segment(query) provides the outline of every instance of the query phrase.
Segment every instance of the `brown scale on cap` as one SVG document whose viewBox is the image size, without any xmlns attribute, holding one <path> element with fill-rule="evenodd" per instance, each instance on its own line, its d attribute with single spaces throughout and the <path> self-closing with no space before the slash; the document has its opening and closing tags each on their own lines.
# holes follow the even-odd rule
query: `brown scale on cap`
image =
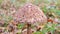
<svg viewBox="0 0 60 34">
<path fill-rule="evenodd" d="M 36 6 L 30 3 L 27 4 L 22 7 L 22 8 L 17 11 L 13 17 L 18 21 L 21 22 L 25 22 L 23 23 L 28 22 L 32 23 L 39 22 L 43 23 L 47 22 L 47 19 L 42 10 L 41 10 Z"/>
</svg>

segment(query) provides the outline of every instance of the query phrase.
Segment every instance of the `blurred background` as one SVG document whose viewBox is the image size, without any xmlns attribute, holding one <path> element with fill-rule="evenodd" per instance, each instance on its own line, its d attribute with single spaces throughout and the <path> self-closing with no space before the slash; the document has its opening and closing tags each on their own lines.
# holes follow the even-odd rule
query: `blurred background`
<svg viewBox="0 0 60 34">
<path fill-rule="evenodd" d="M 39 29 L 40 30 L 35 32 L 32 34 L 60 34 L 60 0 L 0 0 L 0 33 L 2 34 L 6 34 L 4 33 L 9 34 L 8 30 L 9 31 L 10 31 L 14 29 L 16 30 L 12 31 L 14 32 L 14 34 L 18 33 L 16 34 L 20 34 L 22 28 L 23 30 L 24 28 L 23 29 L 24 25 L 25 25 L 26 28 L 26 25 L 25 24 L 17 24 L 13 19 L 12 15 L 14 15 L 14 14 L 18 9 L 22 7 L 27 3 L 31 3 L 39 7 L 44 13 L 47 17 L 48 19 L 48 23 L 45 25 L 44 26 L 41 30 L 39 28 L 40 28 L 42 28 L 37 26 L 38 28 L 37 27 L 36 30 Z M 32 28 L 35 28 L 33 25 L 32 24 Z M 51 23 L 49 22 L 54 21 Z M 10 33 L 13 34 L 11 31 Z M 18 26 L 15 25 L 16 23 L 17 25 Z M 53 24 L 53 22 L 54 22 L 54 23 Z M 50 26 L 50 27 L 49 28 L 49 26 Z M 18 30 L 19 30 L 19 31 L 18 32 Z"/>
</svg>

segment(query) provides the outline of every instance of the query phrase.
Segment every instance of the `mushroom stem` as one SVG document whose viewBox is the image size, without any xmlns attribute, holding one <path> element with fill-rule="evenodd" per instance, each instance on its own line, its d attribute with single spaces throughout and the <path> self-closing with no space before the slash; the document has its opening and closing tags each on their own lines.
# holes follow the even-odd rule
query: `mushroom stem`
<svg viewBox="0 0 60 34">
<path fill-rule="evenodd" d="M 27 24 L 27 34 L 32 34 L 31 28 L 31 24 Z"/>
</svg>

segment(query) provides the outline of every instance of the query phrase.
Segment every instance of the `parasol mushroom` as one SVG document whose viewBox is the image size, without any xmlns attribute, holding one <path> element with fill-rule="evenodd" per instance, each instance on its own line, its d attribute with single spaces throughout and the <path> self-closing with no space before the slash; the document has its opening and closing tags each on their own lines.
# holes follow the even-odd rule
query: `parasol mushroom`
<svg viewBox="0 0 60 34">
<path fill-rule="evenodd" d="M 13 15 L 14 18 L 12 19 L 16 19 L 15 20 L 21 23 L 26 23 L 27 25 L 27 34 L 32 34 L 31 29 L 31 24 L 33 24 L 37 22 L 39 23 L 43 23 L 47 22 L 47 19 L 42 10 L 41 10 L 36 6 L 30 3 L 25 4 L 21 9 L 17 9 L 19 10 Z"/>
</svg>

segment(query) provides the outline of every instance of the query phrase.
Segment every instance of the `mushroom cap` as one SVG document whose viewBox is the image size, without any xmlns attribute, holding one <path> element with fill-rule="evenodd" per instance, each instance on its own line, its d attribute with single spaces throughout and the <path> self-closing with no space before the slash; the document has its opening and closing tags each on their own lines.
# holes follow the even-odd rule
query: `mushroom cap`
<svg viewBox="0 0 60 34">
<path fill-rule="evenodd" d="M 42 23 L 47 22 L 47 18 L 44 14 L 42 10 L 40 10 L 40 8 L 30 3 L 25 4 L 21 9 L 17 9 L 19 10 L 13 15 L 15 16 L 13 16 L 15 20 L 21 23 L 31 23 L 29 24 L 38 22 Z"/>
</svg>

